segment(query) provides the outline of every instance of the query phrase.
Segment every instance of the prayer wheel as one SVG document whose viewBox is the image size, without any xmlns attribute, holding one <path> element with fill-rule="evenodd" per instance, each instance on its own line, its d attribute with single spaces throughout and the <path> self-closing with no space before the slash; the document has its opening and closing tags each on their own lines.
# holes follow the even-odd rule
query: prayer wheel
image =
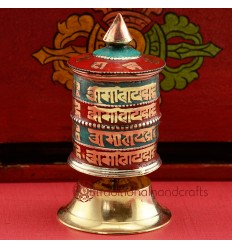
<svg viewBox="0 0 232 248">
<path fill-rule="evenodd" d="M 155 229 L 167 223 L 171 216 L 169 211 L 162 208 L 155 202 L 153 194 L 143 199 L 137 196 L 116 197 L 96 196 L 98 192 L 125 192 L 140 192 L 145 189 L 148 193 L 151 187 L 149 179 L 144 176 L 159 168 L 161 160 L 157 152 L 158 131 L 159 121 L 161 117 L 159 106 L 160 101 L 159 74 L 165 65 L 163 59 L 149 55 L 143 55 L 128 44 L 133 40 L 121 15 L 118 14 L 103 39 L 107 46 L 88 54 L 82 54 L 70 59 L 68 63 L 74 74 L 72 97 L 73 97 L 73 107 L 71 113 L 73 125 L 72 137 L 74 146 L 73 151 L 69 157 L 68 164 L 74 169 L 91 177 L 88 183 L 78 182 L 74 200 L 66 207 L 59 211 L 58 216 L 62 223 L 78 230 L 101 233 L 129 233 L 146 231 Z M 97 213 L 94 218 L 91 213 L 94 204 Z M 144 217 L 142 213 L 146 209 L 153 209 Z M 135 209 L 139 208 L 140 214 L 134 214 Z M 80 216 L 82 209 L 86 209 L 85 214 Z M 140 206 L 141 201 L 147 202 L 144 206 Z M 124 216 L 121 221 L 114 217 Z M 84 194 L 88 200 L 84 203 L 83 198 Z M 142 220 L 151 218 L 147 223 Z M 108 206 L 108 210 L 104 209 L 104 204 Z M 128 223 L 132 228 L 128 230 Z M 87 196 L 86 192 L 93 194 Z M 130 201 L 129 207 L 125 207 Z M 112 212 L 114 207 L 114 215 Z M 107 219 L 103 218 L 107 215 Z"/>
</svg>

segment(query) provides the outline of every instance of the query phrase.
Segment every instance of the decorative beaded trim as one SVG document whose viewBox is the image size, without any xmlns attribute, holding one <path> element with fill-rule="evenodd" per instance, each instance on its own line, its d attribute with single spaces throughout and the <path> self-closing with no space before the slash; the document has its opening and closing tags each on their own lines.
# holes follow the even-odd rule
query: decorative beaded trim
<svg viewBox="0 0 232 248">
<path fill-rule="evenodd" d="M 161 117 L 162 116 L 158 116 L 154 118 L 149 121 L 140 123 L 137 124 L 137 123 L 125 126 L 121 125 L 123 126 L 108 125 L 102 124 L 91 123 L 87 121 L 82 120 L 75 116 L 71 114 L 72 115 L 70 115 L 73 121 L 77 124 L 78 124 L 89 127 L 98 129 L 107 130 L 123 130 L 123 131 L 139 129 L 142 127 L 151 126 L 149 125 L 155 124 L 159 124 L 158 122 Z"/>
<path fill-rule="evenodd" d="M 90 73 L 103 75 L 104 74 L 118 75 L 129 74 L 127 73 L 132 74 L 139 74 L 139 75 L 148 73 L 153 72 L 159 71 L 163 69 L 165 66 L 165 65 L 161 67 L 156 69 L 148 70 L 140 72 L 136 71 L 138 72 L 133 72 L 133 71 L 129 73 L 130 72 L 111 72 L 113 71 L 109 72 L 110 71 L 106 72 L 102 72 L 94 71 L 83 69 L 78 68 L 77 70 L 77 68 L 73 66 L 68 63 L 68 64 L 72 69 L 73 71 L 77 73 L 80 72 L 86 72 Z"/>
<path fill-rule="evenodd" d="M 110 60 L 130 60 L 137 59 L 142 56 L 130 57 L 111 57 L 99 55 L 95 55 L 93 56 L 97 57 Z"/>
</svg>

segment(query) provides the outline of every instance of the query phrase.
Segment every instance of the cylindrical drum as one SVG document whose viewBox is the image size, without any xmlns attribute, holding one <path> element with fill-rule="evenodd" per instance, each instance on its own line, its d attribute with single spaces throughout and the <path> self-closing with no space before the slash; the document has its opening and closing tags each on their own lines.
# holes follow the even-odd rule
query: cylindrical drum
<svg viewBox="0 0 232 248">
<path fill-rule="evenodd" d="M 159 73 L 165 65 L 164 61 L 158 57 L 147 55 L 143 55 L 128 44 L 132 39 L 124 22 L 120 14 L 116 18 L 103 39 L 107 43 L 105 47 L 95 51 L 91 54 L 84 54 L 74 57 L 69 60 L 69 65 L 74 72 L 73 91 L 73 108 L 71 113 L 71 117 L 73 122 L 73 139 L 74 147 L 68 161 L 71 167 L 83 173 L 99 177 L 110 177 L 115 178 L 144 175 L 156 170 L 161 164 L 161 160 L 157 152 L 158 130 L 159 120 L 161 116 L 159 105 L 160 100 L 159 81 Z"/>
</svg>

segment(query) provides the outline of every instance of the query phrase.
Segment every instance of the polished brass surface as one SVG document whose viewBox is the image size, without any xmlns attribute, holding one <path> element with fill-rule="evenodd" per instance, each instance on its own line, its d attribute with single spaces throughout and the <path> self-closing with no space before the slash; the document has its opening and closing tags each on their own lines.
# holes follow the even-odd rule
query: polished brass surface
<svg viewBox="0 0 232 248">
<path fill-rule="evenodd" d="M 156 201 L 153 195 L 150 180 L 144 176 L 142 177 L 138 177 L 123 179 L 115 179 L 103 178 L 91 183 L 84 184 L 78 181 L 74 199 L 66 207 L 62 207 L 58 212 L 58 217 L 61 223 L 67 226 L 78 230 L 95 233 L 106 234 L 118 234 L 137 233 L 151 231 L 159 228 L 165 225 L 170 221 L 171 215 L 169 210 L 160 206 Z"/>
</svg>

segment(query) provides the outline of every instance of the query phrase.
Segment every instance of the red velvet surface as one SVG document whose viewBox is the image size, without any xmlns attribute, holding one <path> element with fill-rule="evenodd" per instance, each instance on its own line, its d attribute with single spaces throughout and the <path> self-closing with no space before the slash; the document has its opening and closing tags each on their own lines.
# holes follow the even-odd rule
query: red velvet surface
<svg viewBox="0 0 232 248">
<path fill-rule="evenodd" d="M 171 210 L 173 216 L 170 224 L 163 228 L 158 230 L 146 233 L 133 235 L 97 235 L 73 230 L 62 225 L 57 220 L 56 213 L 60 206 L 64 205 L 71 200 L 74 183 L 60 182 L 62 183 L 9 183 L 1 184 L 0 191 L 0 239 L 232 239 L 231 227 L 232 219 L 232 211 L 231 213 L 232 200 L 231 196 L 232 182 L 158 182 L 152 184 L 158 195 L 157 199 Z M 173 196 L 163 196 L 165 190 L 172 190 Z M 187 196 L 175 196 L 174 193 L 178 189 Z M 200 196 L 199 189 L 201 191 L 204 196 Z M 198 187 L 198 193 L 195 192 Z"/>
</svg>

